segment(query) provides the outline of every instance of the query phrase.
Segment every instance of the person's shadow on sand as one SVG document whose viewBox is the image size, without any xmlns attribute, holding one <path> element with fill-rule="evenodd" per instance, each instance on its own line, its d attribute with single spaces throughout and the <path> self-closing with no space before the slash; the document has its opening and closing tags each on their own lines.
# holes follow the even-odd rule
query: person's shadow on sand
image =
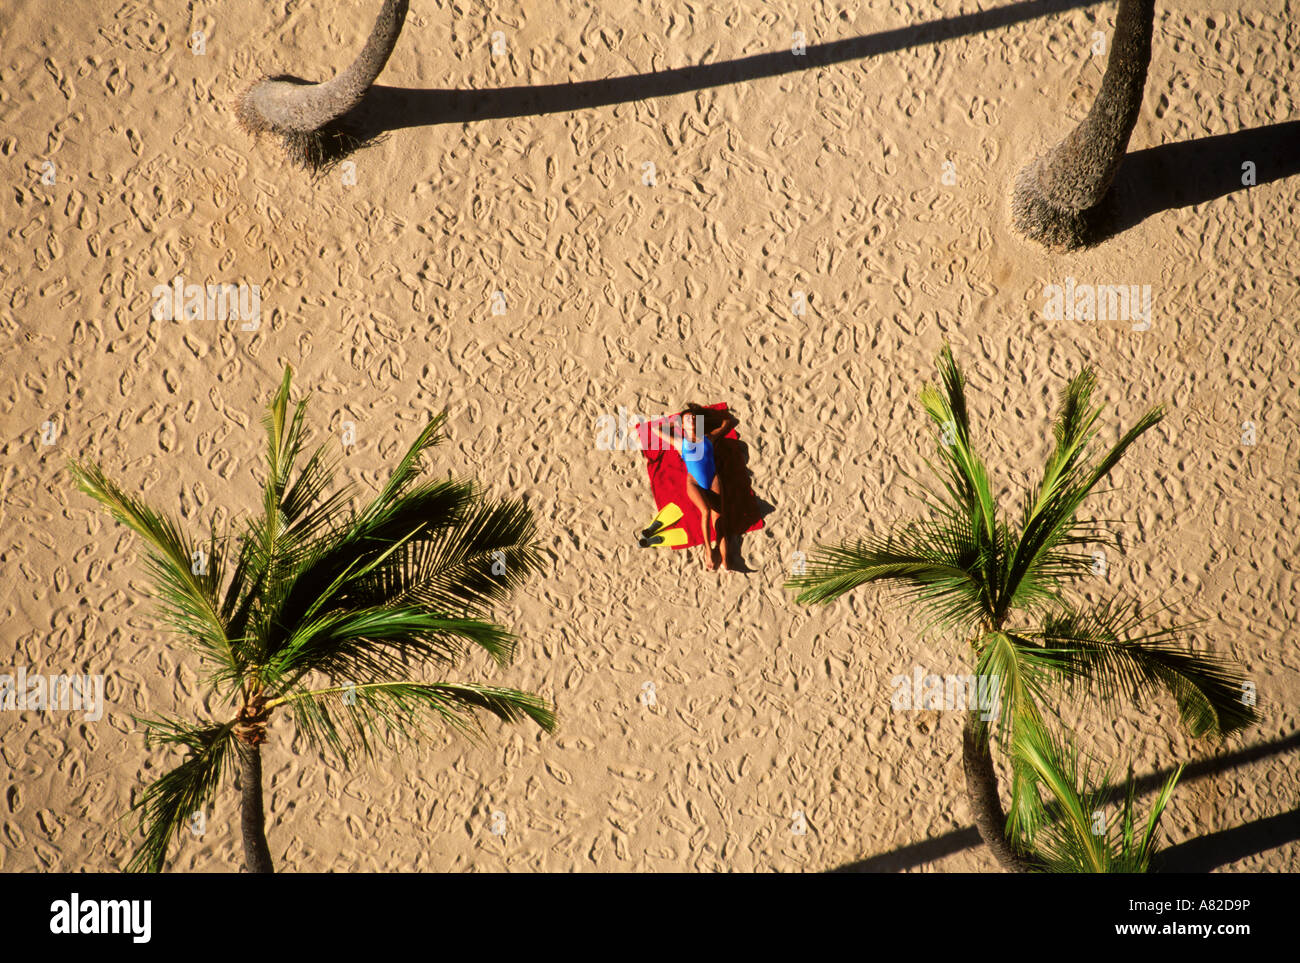
<svg viewBox="0 0 1300 963">
<path fill-rule="evenodd" d="M 740 507 L 731 510 L 732 517 L 723 520 L 727 533 L 730 570 L 745 573 L 753 571 L 744 560 L 742 552 L 742 542 L 745 532 L 755 523 L 763 520 L 775 510 L 774 506 L 754 494 L 750 497 L 730 499 Z M 730 492 L 749 493 L 753 492 L 753 474 L 749 467 L 749 445 L 736 438 L 724 438 L 715 444 L 718 471 L 725 490 Z"/>
</svg>

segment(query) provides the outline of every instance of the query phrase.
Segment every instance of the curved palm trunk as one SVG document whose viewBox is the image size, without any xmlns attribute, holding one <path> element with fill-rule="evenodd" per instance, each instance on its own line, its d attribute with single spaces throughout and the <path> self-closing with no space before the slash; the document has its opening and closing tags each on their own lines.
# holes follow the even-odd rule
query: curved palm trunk
<svg viewBox="0 0 1300 963">
<path fill-rule="evenodd" d="M 1155 0 L 1120 0 L 1109 60 L 1097 97 L 1086 119 L 1057 146 L 1022 169 L 1015 180 L 1012 203 L 1013 226 L 1028 237 L 1053 247 L 1077 248 L 1092 238 L 1098 210 L 1121 164 L 1140 109 L 1151 53 Z"/>
<path fill-rule="evenodd" d="M 988 740 L 982 731 L 977 714 L 971 713 L 963 730 L 963 762 L 968 798 L 980 836 L 1003 868 L 1013 872 L 1029 872 L 1034 868 L 1031 863 L 1018 853 L 1006 836 L 1006 817 L 1002 807 Z"/>
<path fill-rule="evenodd" d="M 410 0 L 385 0 L 363 50 L 348 68 L 326 83 L 306 84 L 280 79 L 266 79 L 250 88 L 239 105 L 240 122 L 251 132 L 272 132 L 281 136 L 295 159 L 310 162 L 309 146 L 320 131 L 355 107 L 384 68 L 395 46 L 407 13 Z"/>
<path fill-rule="evenodd" d="M 239 749 L 241 764 L 241 824 L 246 870 L 251 873 L 270 873 L 274 871 L 266 836 L 262 792 L 262 776 L 260 748 L 247 746 L 241 743 Z"/>
</svg>

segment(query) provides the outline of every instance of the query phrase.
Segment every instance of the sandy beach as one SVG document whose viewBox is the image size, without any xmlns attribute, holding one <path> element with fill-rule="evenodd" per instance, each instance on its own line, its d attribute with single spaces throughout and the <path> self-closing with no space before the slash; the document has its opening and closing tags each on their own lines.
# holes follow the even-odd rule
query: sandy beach
<svg viewBox="0 0 1300 963">
<path fill-rule="evenodd" d="M 382 137 L 315 181 L 237 126 L 232 104 L 253 81 L 283 71 L 320 81 L 345 66 L 366 40 L 376 0 L 72 3 L 10 0 L 0 31 L 0 563 L 0 669 L 103 674 L 107 709 L 99 722 L 76 713 L 0 712 L 0 871 L 119 871 L 134 851 L 131 803 L 179 754 L 145 747 L 132 715 L 207 717 L 196 659 L 155 620 L 140 543 L 74 488 L 67 461 L 83 457 L 196 530 L 257 508 L 265 445 L 259 418 L 288 363 L 319 441 L 355 427 L 340 476 L 373 493 L 431 414 L 446 410 L 449 438 L 433 455 L 434 474 L 477 478 L 492 495 L 523 497 L 536 513 L 547 569 L 496 613 L 521 639 L 515 665 L 498 671 L 480 657 L 455 672 L 540 693 L 557 705 L 557 733 L 491 722 L 478 745 L 447 731 L 346 773 L 297 741 L 287 719 L 273 721 L 264 754 L 267 835 L 279 871 L 997 871 L 975 832 L 962 781 L 960 713 L 891 709 L 892 677 L 969 671 L 958 641 L 928 635 L 891 594 L 868 586 L 827 607 L 799 607 L 784 585 L 797 552 L 877 531 L 917 513 L 904 476 L 923 474 L 933 437 L 916 398 L 946 340 L 967 372 L 976 442 L 1009 509 L 1048 456 L 1057 392 L 1085 364 L 1097 369 L 1107 441 L 1156 403 L 1170 412 L 1130 453 L 1085 514 L 1113 521 L 1123 545 L 1089 594 L 1120 590 L 1176 606 L 1197 645 L 1234 658 L 1258 688 L 1261 724 L 1223 741 L 1187 737 L 1168 697 L 1111 711 L 1081 692 L 1061 712 L 1087 751 L 1141 777 L 1189 762 L 1163 824 L 1171 845 L 1283 815 L 1300 806 L 1300 584 L 1300 139 L 1293 129 L 1300 32 L 1288 3 L 1160 2 L 1145 100 L 1129 147 L 1157 177 L 1122 187 L 1138 221 L 1093 249 L 1055 254 L 1011 231 L 1007 199 L 1015 173 L 1086 114 L 1106 63 L 1089 46 L 1113 22 L 1114 4 L 1068 5 L 984 30 L 975 14 L 1015 3 L 579 3 L 471 5 L 415 0 L 380 87 L 463 92 L 456 98 L 390 94 L 408 110 Z M 657 418 L 690 402 L 729 404 L 749 449 L 754 491 L 773 511 L 740 545 L 749 573 L 705 572 L 700 553 L 640 550 L 634 535 L 655 514 L 641 454 L 597 447 L 597 419 L 625 409 Z M 512 99 L 474 93 L 638 76 L 789 50 L 796 30 L 810 47 L 866 37 L 860 57 L 794 71 L 660 94 L 649 79 L 574 110 L 554 91 Z M 260 321 L 157 319 L 153 291 L 175 280 L 258 286 Z M 238 872 L 242 865 L 237 792 L 225 789 L 197 833 L 172 847 L 171 872 Z M 1048 318 L 1046 285 L 1149 285 L 1150 321 Z M 1218 865 L 1220 871 L 1300 871 L 1300 840 Z M 1245 161 L 1256 162 L 1258 184 L 1239 183 Z"/>
</svg>

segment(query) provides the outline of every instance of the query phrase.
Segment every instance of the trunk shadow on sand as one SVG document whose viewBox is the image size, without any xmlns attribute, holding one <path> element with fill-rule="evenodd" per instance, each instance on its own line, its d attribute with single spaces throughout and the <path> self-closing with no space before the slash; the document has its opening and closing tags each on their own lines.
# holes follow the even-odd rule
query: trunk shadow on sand
<svg viewBox="0 0 1300 963">
<path fill-rule="evenodd" d="M 1251 190 L 1251 185 L 1242 184 L 1244 162 L 1253 162 L 1257 187 L 1300 174 L 1300 119 L 1133 151 L 1126 155 L 1095 228 L 1094 244 L 1128 230 L 1154 214 L 1210 202 L 1237 192 Z"/>
<path fill-rule="evenodd" d="M 390 131 L 416 127 L 568 112 L 675 95 L 803 71 L 986 32 L 1061 12 L 1099 5 L 1103 0 L 1029 0 L 992 9 L 949 17 L 858 37 L 807 46 L 805 54 L 796 56 L 789 48 L 719 63 L 697 65 L 623 77 L 558 84 L 480 89 L 431 89 L 372 86 L 358 106 L 342 119 L 350 133 L 362 142 L 370 142 Z"/>
<path fill-rule="evenodd" d="M 1206 873 L 1253 855 L 1300 839 L 1300 807 L 1276 816 L 1269 817 L 1187 841 L 1160 851 L 1152 861 L 1153 871 L 1167 873 Z"/>
<path fill-rule="evenodd" d="M 1300 839 L 1300 809 L 1216 832 L 1171 847 L 1158 853 L 1153 861 L 1153 870 L 1163 872 L 1203 872 Z M 828 870 L 832 873 L 880 873 L 903 872 L 983 844 L 976 827 L 968 826 L 930 839 Z M 1179 784 L 1229 771 L 1259 760 L 1300 750 L 1300 731 L 1281 740 L 1249 747 L 1212 759 L 1203 760 L 1187 765 Z M 1134 779 L 1136 792 L 1140 795 L 1158 791 L 1174 770 L 1168 768 Z M 1111 786 L 1117 794 L 1121 787 Z"/>
</svg>

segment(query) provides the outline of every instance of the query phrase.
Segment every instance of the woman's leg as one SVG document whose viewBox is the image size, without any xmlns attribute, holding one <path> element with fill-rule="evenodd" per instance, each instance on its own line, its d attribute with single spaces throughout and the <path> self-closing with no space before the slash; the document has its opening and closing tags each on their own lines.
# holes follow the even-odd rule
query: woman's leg
<svg viewBox="0 0 1300 963">
<path fill-rule="evenodd" d="M 718 562 L 709 535 L 714 513 L 706 497 L 714 494 L 701 489 L 694 479 L 687 476 L 687 488 L 688 496 L 699 512 L 701 519 L 703 543 L 708 569 L 716 569 Z"/>
<path fill-rule="evenodd" d="M 720 473 L 715 472 L 711 494 L 715 494 L 717 501 L 717 507 L 715 527 L 721 563 L 724 568 L 728 567 L 728 544 L 726 495 L 721 480 Z"/>
</svg>

